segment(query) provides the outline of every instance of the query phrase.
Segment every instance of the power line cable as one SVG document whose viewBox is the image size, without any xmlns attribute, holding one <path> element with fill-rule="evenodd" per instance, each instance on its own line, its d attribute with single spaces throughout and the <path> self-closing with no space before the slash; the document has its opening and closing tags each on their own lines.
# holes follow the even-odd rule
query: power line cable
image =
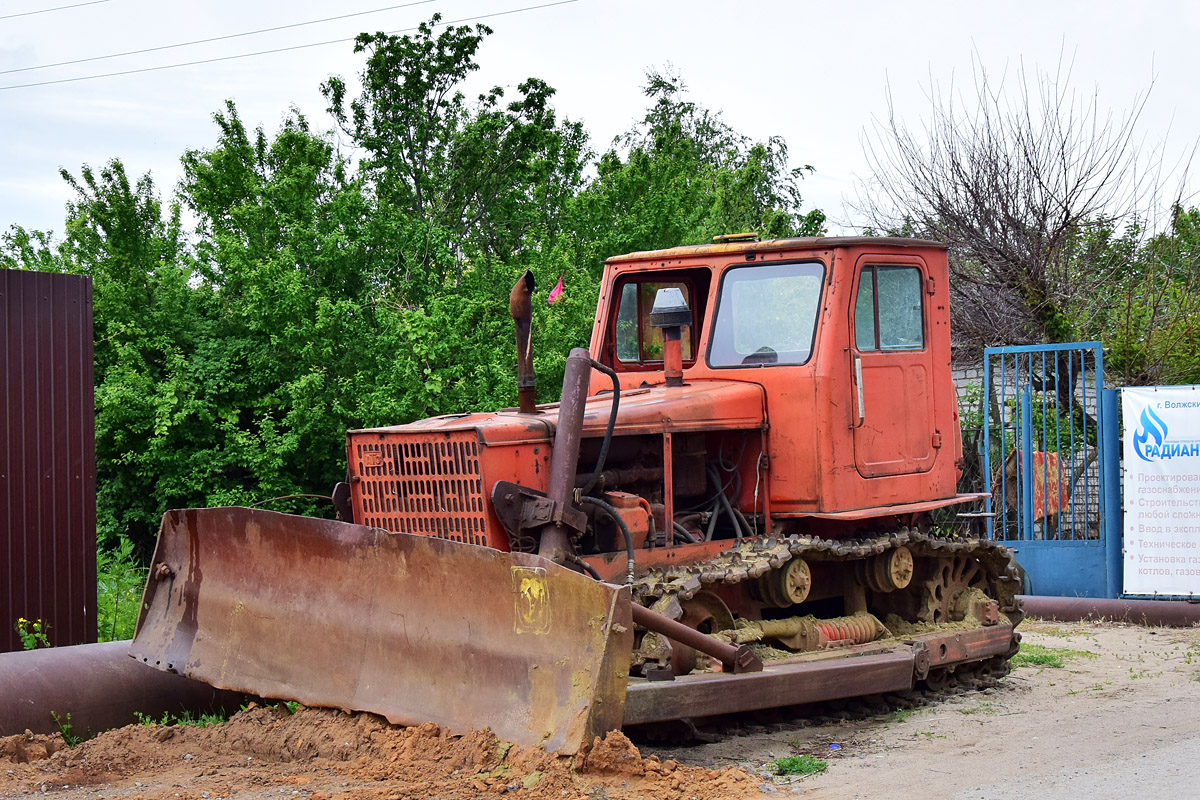
<svg viewBox="0 0 1200 800">
<path fill-rule="evenodd" d="M 19 68 L 0 70 L 0 75 L 24 72 L 122 57 L 196 45 L 272 32 L 378 13 L 435 2 L 438 0 L 415 0 L 417 1 L 366 11 L 358 12 L 308 21 L 184 42 L 118 53 Z M 109 0 L 95 0 L 100 3 Z"/>
<path fill-rule="evenodd" d="M 0 91 L 76 82 L 150 72 L 233 60 L 355 41 L 357 37 L 350 37 L 313 43 L 193 61 L 100 74 L 6 86 L 0 86 Z M 554 2 L 463 18 L 438 24 L 445 26 L 515 14 L 578 2 L 578 0 L 559 0 Z M 416 30 L 418 25 L 386 32 L 390 35 Z"/>
<path fill-rule="evenodd" d="M 357 37 L 350 37 L 313 43 L 193 61 L 100 74 L 5 86 L 0 86 L 0 91 L 29 88 L 151 72 L 227 61 L 355 41 Z M 480 15 L 439 23 L 441 27 L 548 8 L 577 2 L 580 0 L 560 0 L 554 2 Z M 385 32 L 390 35 L 416 30 L 417 26 Z"/>
<path fill-rule="evenodd" d="M 111 0 L 89 0 L 89 2 L 85 2 L 32 11 L 22 12 L 0 16 L 0 20 L 10 19 L 76 8 L 108 2 Z"/>
</svg>

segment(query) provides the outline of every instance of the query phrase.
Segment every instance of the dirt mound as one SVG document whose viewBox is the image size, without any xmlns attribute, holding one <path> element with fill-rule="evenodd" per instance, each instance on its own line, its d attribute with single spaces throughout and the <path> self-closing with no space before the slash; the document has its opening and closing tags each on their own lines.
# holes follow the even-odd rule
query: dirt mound
<svg viewBox="0 0 1200 800">
<path fill-rule="evenodd" d="M 5 737 L 0 737 L 0 765 L 8 763 L 23 764 L 48 758 L 60 749 L 64 748 L 65 744 L 60 736 L 35 735 L 28 731 L 24 734 Z"/>
<path fill-rule="evenodd" d="M 406 728 L 393 726 L 373 715 L 304 708 L 292 715 L 282 708 L 250 707 L 224 724 L 210 727 L 146 725 L 125 727 L 68 749 L 59 737 L 9 737 L 0 740 L 0 797 L 53 789 L 58 798 L 92 798 L 100 788 L 105 798 L 141 798 L 145 800 L 203 800 L 296 797 L 323 800 L 433 798 L 456 800 L 506 794 L 531 800 L 630 800 L 649 796 L 666 800 L 711 800 L 756 797 L 758 781 L 739 769 L 709 770 L 643 756 L 619 731 L 595 741 L 586 754 L 573 758 L 555 756 L 535 748 L 521 748 L 499 740 L 489 730 L 453 735 L 432 724 Z"/>
</svg>

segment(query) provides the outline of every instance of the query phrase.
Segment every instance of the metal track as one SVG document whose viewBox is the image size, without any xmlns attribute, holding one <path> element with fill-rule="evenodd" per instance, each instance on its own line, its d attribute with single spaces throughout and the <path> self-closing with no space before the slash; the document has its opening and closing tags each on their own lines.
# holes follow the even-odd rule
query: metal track
<svg viewBox="0 0 1200 800">
<path fill-rule="evenodd" d="M 797 557 L 815 562 L 854 561 L 883 553 L 895 547 L 906 546 L 915 557 L 944 558 L 962 555 L 976 560 L 984 569 L 1002 612 L 1015 627 L 1024 616 L 1017 595 L 1022 586 L 1023 572 L 1009 548 L 988 539 L 939 536 L 904 527 L 896 531 L 868 538 L 848 539 L 829 539 L 801 536 L 748 538 L 712 559 L 695 565 L 651 569 L 636 578 L 632 588 L 634 600 L 642 605 L 663 607 L 663 597 L 687 601 L 706 587 L 718 584 L 734 584 L 759 577 Z"/>
</svg>

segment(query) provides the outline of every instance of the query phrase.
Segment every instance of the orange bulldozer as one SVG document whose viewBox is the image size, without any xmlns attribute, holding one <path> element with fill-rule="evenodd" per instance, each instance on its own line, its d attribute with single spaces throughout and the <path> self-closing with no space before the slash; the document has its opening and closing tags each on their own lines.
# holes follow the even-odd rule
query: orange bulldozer
<svg viewBox="0 0 1200 800">
<path fill-rule="evenodd" d="M 375 712 L 403 725 L 431 721 L 458 732 L 487 726 L 503 738 L 570 754 L 610 729 L 953 683 L 1005 672 L 1019 640 L 1021 571 L 1009 549 L 933 523 L 949 509 L 982 496 L 957 491 L 962 455 L 955 388 L 951 379 L 947 251 L 936 243 L 898 238 L 817 238 L 764 241 L 734 235 L 706 245 L 619 256 L 606 262 L 590 347 L 570 351 L 560 404 L 535 405 L 531 342 L 532 275 L 524 274 L 509 299 L 517 330 L 519 407 L 487 413 L 463 413 L 347 433 L 348 478 L 332 492 L 338 522 L 235 507 L 170 511 L 164 518 L 131 655 L 147 664 L 225 688 L 314 705 Z"/>
</svg>

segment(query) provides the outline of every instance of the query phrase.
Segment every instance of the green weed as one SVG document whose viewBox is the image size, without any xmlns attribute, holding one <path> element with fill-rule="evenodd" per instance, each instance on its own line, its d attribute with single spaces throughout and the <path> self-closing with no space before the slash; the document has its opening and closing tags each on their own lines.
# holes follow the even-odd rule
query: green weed
<svg viewBox="0 0 1200 800">
<path fill-rule="evenodd" d="M 891 721 L 901 723 L 906 721 L 916 712 L 912 709 L 906 709 L 898 708 L 891 713 L 889 717 Z"/>
<path fill-rule="evenodd" d="M 1103 683 L 1098 682 L 1091 687 L 1069 691 L 1067 695 L 1072 696 L 1088 692 L 1099 691 L 1103 691 L 1104 687 L 1112 685 L 1112 681 L 1104 681 Z"/>
<path fill-rule="evenodd" d="M 778 758 L 773 763 L 775 773 L 782 775 L 809 775 L 823 773 L 827 768 L 827 762 L 823 760 L 810 755 L 801 755 Z"/>
<path fill-rule="evenodd" d="M 175 715 L 169 712 L 164 712 L 160 718 L 156 718 L 150 715 L 135 711 L 135 716 L 139 724 L 147 726 L 153 725 L 172 726 L 177 725 L 204 728 L 222 724 L 228 721 L 228 715 L 222 712 L 206 714 L 194 715 L 189 711 L 185 711 L 182 715 Z"/>
<path fill-rule="evenodd" d="M 60 734 L 68 747 L 72 748 L 78 745 L 83 739 L 73 732 L 73 726 L 71 722 L 71 713 L 66 713 L 65 718 L 59 716 L 57 712 L 51 711 L 51 715 L 59 729 Z"/>
<path fill-rule="evenodd" d="M 1067 660 L 1074 658 L 1096 658 L 1097 654 L 1089 651 L 1064 648 L 1052 648 L 1041 645 L 1026 643 L 1022 643 L 1019 652 L 1010 660 L 1013 668 L 1032 666 L 1047 668 L 1062 668 Z"/>
<path fill-rule="evenodd" d="M 23 649 L 27 651 L 39 648 L 49 648 L 50 645 L 47 634 L 50 626 L 39 618 L 31 621 L 21 617 L 16 621 L 15 628 L 21 641 Z"/>
</svg>

